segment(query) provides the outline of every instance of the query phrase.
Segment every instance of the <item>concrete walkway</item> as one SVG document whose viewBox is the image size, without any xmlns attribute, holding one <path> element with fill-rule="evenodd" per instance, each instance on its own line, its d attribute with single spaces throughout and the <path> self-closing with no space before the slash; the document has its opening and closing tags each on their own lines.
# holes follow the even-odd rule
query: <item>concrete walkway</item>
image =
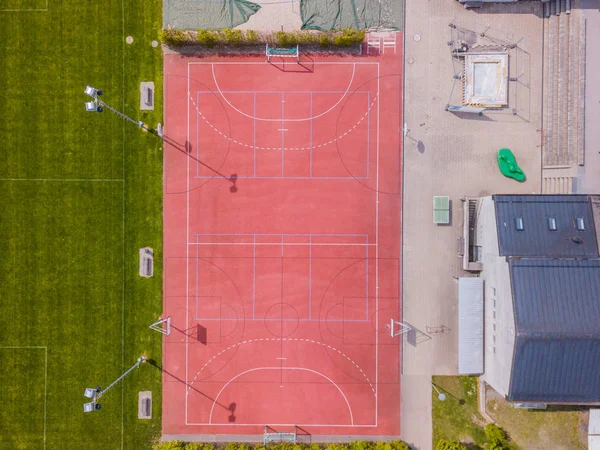
<svg viewBox="0 0 600 450">
<path fill-rule="evenodd" d="M 465 275 L 459 255 L 459 239 L 462 235 L 462 196 L 480 196 L 498 193 L 541 193 L 541 163 L 540 138 L 542 83 L 542 8 L 539 2 L 521 2 L 514 4 L 489 4 L 478 10 L 467 10 L 454 0 L 406 0 L 405 59 L 405 119 L 407 132 L 404 148 L 403 241 L 403 318 L 418 331 L 405 339 L 403 347 L 402 406 L 402 438 L 419 450 L 432 449 L 431 391 L 431 375 L 457 375 L 458 300 L 457 295 L 457 278 Z M 451 38 L 450 22 L 467 31 L 463 33 L 479 45 L 490 45 L 491 40 L 508 43 L 518 43 L 519 59 L 510 62 L 511 70 L 525 71 L 527 75 L 517 87 L 509 83 L 509 111 L 486 111 L 483 116 L 453 114 L 445 111 L 446 104 L 450 102 L 457 62 L 453 62 L 448 43 Z M 527 176 L 527 182 L 519 183 L 502 176 L 498 170 L 496 152 L 503 147 L 511 147 Z M 451 201 L 451 224 L 446 226 L 433 225 L 432 199 L 434 195 L 448 195 Z M 462 84 L 459 80 L 454 87 L 453 98 L 461 97 Z M 518 77 L 516 73 L 510 72 L 509 77 Z M 517 109 L 518 115 L 512 115 L 512 109 Z"/>
<path fill-rule="evenodd" d="M 600 53 L 597 45 L 600 41 L 600 0 L 580 0 L 580 5 L 586 21 L 586 65 L 585 106 L 585 164 L 580 170 L 578 191 L 584 193 L 600 193 L 600 129 L 598 125 L 600 121 Z"/>
</svg>

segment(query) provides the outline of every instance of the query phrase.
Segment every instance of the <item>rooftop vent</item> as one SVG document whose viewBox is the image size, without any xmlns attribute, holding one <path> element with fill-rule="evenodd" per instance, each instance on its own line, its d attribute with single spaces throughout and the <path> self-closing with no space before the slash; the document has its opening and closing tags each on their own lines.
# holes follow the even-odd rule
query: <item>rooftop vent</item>
<svg viewBox="0 0 600 450">
<path fill-rule="evenodd" d="M 576 220 L 576 224 L 578 231 L 585 231 L 585 226 L 583 217 L 578 217 Z"/>
<path fill-rule="evenodd" d="M 549 217 L 548 220 L 548 227 L 550 231 L 555 231 L 557 230 L 556 219 L 553 217 Z"/>
<path fill-rule="evenodd" d="M 518 216 L 515 220 L 515 224 L 517 231 L 523 231 L 524 229 L 524 225 L 523 218 L 519 217 Z"/>
</svg>

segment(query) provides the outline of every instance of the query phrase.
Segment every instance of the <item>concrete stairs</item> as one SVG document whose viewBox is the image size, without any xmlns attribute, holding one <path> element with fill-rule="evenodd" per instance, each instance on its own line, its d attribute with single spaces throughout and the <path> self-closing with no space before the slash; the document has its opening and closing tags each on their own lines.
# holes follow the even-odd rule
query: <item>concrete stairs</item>
<svg viewBox="0 0 600 450">
<path fill-rule="evenodd" d="M 544 86 L 542 154 L 543 174 L 543 192 L 562 193 L 572 193 L 573 180 L 568 177 L 557 176 L 556 172 L 550 169 L 566 169 L 584 165 L 584 106 L 585 84 L 585 21 L 578 7 L 579 0 L 551 0 L 545 3 L 546 14 L 544 28 Z"/>
</svg>

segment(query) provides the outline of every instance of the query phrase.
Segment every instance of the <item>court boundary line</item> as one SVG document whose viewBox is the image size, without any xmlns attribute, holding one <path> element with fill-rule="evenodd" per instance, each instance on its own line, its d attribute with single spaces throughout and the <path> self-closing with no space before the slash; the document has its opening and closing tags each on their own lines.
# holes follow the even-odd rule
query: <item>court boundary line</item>
<svg viewBox="0 0 600 450">
<path fill-rule="evenodd" d="M 306 118 L 294 119 L 287 119 L 288 122 L 303 122 L 316 119 L 327 114 L 337 107 L 346 96 L 348 93 L 353 83 L 356 71 L 356 63 L 345 63 L 348 64 L 352 64 L 352 75 L 345 91 L 343 94 L 334 105 L 324 112 L 316 116 Z M 231 103 L 224 94 L 217 81 L 214 69 L 215 63 L 211 63 L 211 69 L 214 83 L 217 90 L 223 99 L 233 110 L 246 117 L 256 120 L 270 122 L 277 122 L 281 119 L 271 119 L 255 117 L 251 117 L 231 104 Z"/>
<path fill-rule="evenodd" d="M 375 269 L 376 291 L 375 295 L 376 301 L 376 321 L 378 325 L 379 293 L 379 178 L 380 140 L 380 102 L 377 101 L 377 126 L 376 131 L 377 135 L 376 152 L 376 224 L 375 229 L 376 265 Z M 375 355 L 376 359 L 375 364 L 376 375 L 375 380 L 375 424 L 371 425 L 293 424 L 272 424 L 277 426 L 296 425 L 317 427 L 321 426 L 334 427 L 378 427 L 378 399 L 379 351 L 379 334 L 376 326 L 375 333 Z M 231 65 L 247 65 L 268 64 L 264 62 L 187 62 L 187 69 L 187 137 L 189 141 L 190 133 L 190 101 L 191 97 L 190 84 L 190 69 L 192 65 L 203 65 L 210 64 L 214 74 L 214 64 Z M 189 242 L 190 213 L 189 201 L 190 195 L 190 165 L 189 158 L 185 158 L 187 162 L 186 217 L 186 241 Z M 189 310 L 189 245 L 186 245 L 186 309 Z M 353 62 L 353 74 L 357 65 L 377 65 L 377 98 L 380 93 L 380 62 Z M 188 384 L 189 360 L 189 337 L 186 333 L 185 341 L 186 345 L 186 369 L 185 380 Z M 185 425 L 208 425 L 202 424 L 190 423 L 188 415 L 188 395 L 185 394 Z M 346 65 L 351 63 L 343 62 L 315 62 L 316 65 Z M 243 426 L 243 424 L 220 424 L 218 425 Z M 190 319 L 186 316 L 186 327 Z M 256 426 L 255 423 L 248 426 Z"/>
<path fill-rule="evenodd" d="M 335 382 L 325 375 L 315 370 L 301 367 L 280 367 L 272 366 L 270 367 L 258 367 L 244 371 L 231 378 L 227 383 L 225 383 L 213 401 L 209 416 L 209 421 L 206 425 L 220 425 L 212 423 L 212 416 L 214 408 L 221 394 L 231 382 L 243 375 L 260 370 L 289 370 L 296 371 L 294 370 L 307 371 L 319 375 L 327 380 L 336 387 L 346 402 L 350 415 L 350 424 L 346 426 L 354 426 L 354 422 L 352 409 L 346 396 L 341 388 Z M 250 424 L 256 426 L 261 424 Z"/>
<path fill-rule="evenodd" d="M 0 346 L 0 349 L 44 349 L 45 353 L 44 383 L 44 395 L 43 430 L 43 435 L 44 449 L 46 449 L 47 421 L 47 377 L 48 355 L 48 346 Z"/>
</svg>

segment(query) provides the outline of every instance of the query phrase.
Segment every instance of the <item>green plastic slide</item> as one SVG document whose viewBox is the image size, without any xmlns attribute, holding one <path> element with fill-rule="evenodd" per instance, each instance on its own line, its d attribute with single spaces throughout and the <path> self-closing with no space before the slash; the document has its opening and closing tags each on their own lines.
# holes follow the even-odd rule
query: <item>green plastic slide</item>
<svg viewBox="0 0 600 450">
<path fill-rule="evenodd" d="M 512 178 L 520 182 L 526 181 L 526 177 L 524 173 L 517 164 L 515 157 L 511 150 L 507 148 L 503 148 L 498 151 L 497 158 L 499 167 L 502 174 L 507 177 Z"/>
</svg>

